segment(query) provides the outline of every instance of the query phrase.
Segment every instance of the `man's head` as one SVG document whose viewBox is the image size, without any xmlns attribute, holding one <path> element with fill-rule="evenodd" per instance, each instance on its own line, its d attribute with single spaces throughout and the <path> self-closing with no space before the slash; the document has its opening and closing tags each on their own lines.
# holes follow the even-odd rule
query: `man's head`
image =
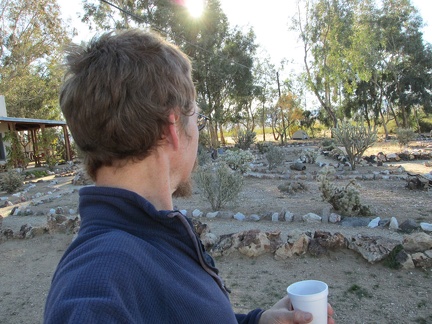
<svg viewBox="0 0 432 324">
<path fill-rule="evenodd" d="M 68 50 L 66 79 L 60 93 L 60 105 L 75 142 L 83 154 L 87 171 L 94 180 L 99 167 L 112 166 L 125 161 L 143 159 L 150 155 L 163 137 L 164 130 L 170 123 L 168 117 L 173 111 L 179 114 L 182 127 L 186 128 L 188 117 L 194 114 L 196 93 L 191 76 L 191 65 L 189 60 L 178 48 L 152 33 L 148 33 L 137 30 L 129 30 L 113 33 L 108 33 L 91 41 L 87 47 L 73 46 Z"/>
</svg>

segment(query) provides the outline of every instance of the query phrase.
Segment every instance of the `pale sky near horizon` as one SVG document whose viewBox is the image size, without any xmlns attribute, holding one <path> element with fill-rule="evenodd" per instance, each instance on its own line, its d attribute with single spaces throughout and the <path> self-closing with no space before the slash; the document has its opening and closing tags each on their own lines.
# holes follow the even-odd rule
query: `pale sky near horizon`
<svg viewBox="0 0 432 324">
<path fill-rule="evenodd" d="M 222 9 L 225 13 L 231 26 L 237 25 L 241 27 L 248 26 L 253 26 L 257 39 L 257 41 L 270 57 L 273 63 L 277 66 L 283 58 L 295 61 L 293 67 L 295 70 L 295 65 L 301 65 L 301 55 L 302 57 L 301 45 L 296 43 L 297 37 L 293 32 L 288 32 L 288 24 L 292 15 L 296 10 L 295 6 L 296 0 L 220 0 Z M 81 0 L 58 0 L 62 9 L 64 18 L 71 18 L 74 26 L 79 30 L 81 38 L 88 39 L 92 34 L 87 31 L 86 26 L 79 21 L 76 13 L 81 10 Z M 411 2 L 419 11 L 424 21 L 427 25 L 423 30 L 424 36 L 424 40 L 432 44 L 432 1 L 428 0 L 411 0 Z"/>
</svg>

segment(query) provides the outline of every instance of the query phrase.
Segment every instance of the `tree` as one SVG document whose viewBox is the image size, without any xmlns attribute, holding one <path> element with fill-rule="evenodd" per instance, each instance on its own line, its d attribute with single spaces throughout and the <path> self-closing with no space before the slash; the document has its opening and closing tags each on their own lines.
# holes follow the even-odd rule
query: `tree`
<svg viewBox="0 0 432 324">
<path fill-rule="evenodd" d="M 292 136 L 293 130 L 293 125 L 300 125 L 300 120 L 302 119 L 303 113 L 299 106 L 299 101 L 297 97 L 292 93 L 288 92 L 289 93 L 282 94 L 277 103 L 275 107 L 273 108 L 271 113 L 272 129 L 275 140 L 280 140 L 282 144 L 286 142 L 288 138 Z"/>
<path fill-rule="evenodd" d="M 0 32 L 0 92 L 5 96 L 9 115 L 15 117 L 37 118 L 56 119 L 60 117 L 60 113 L 57 102 L 59 84 L 63 73 L 60 66 L 61 58 L 61 51 L 66 43 L 70 40 L 61 20 L 59 6 L 55 0 L 8 0 L 0 3 L 0 16 L 2 28 Z"/>
</svg>

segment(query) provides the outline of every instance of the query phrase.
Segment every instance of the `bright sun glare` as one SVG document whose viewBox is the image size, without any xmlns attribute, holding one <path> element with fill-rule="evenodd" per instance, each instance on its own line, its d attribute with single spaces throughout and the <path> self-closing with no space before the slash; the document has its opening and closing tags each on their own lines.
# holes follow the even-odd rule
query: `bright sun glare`
<svg viewBox="0 0 432 324">
<path fill-rule="evenodd" d="M 185 3 L 186 6 L 191 15 L 196 18 L 200 17 L 204 9 L 204 0 L 186 0 Z"/>
</svg>

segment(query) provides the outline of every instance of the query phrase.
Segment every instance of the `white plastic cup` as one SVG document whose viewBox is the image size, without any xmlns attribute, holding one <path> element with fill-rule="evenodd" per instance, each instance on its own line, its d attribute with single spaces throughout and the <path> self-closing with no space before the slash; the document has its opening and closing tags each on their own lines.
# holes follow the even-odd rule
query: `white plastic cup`
<svg viewBox="0 0 432 324">
<path fill-rule="evenodd" d="M 294 310 L 299 310 L 313 314 L 313 320 L 311 324 L 328 324 L 328 316 L 327 312 L 328 306 L 327 300 L 328 294 L 328 285 L 322 281 L 314 280 L 304 280 L 291 284 L 287 289 L 288 297 L 289 295 Z"/>
</svg>

